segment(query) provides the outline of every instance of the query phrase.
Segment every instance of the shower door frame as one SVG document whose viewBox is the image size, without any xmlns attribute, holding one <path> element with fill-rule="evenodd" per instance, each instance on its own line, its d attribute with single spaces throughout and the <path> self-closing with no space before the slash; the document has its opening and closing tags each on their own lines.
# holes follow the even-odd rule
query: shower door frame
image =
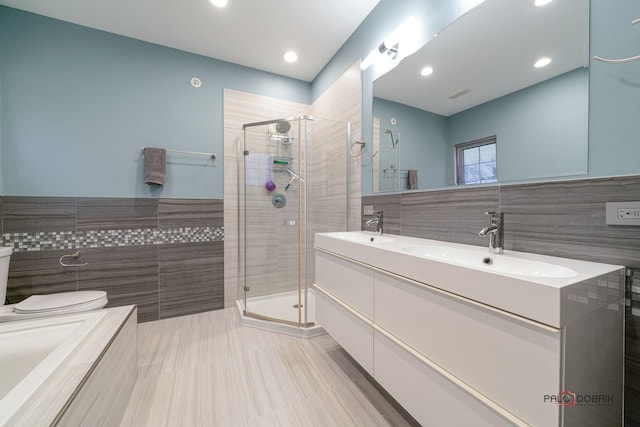
<svg viewBox="0 0 640 427">
<path fill-rule="evenodd" d="M 308 316 L 307 291 L 308 293 L 307 275 L 305 269 L 305 304 L 302 303 L 302 247 L 305 251 L 304 258 L 306 267 L 307 233 L 308 222 L 307 213 L 308 194 L 305 181 L 298 179 L 297 228 L 297 253 L 298 257 L 297 268 L 297 278 L 298 322 L 293 322 L 285 319 L 275 318 L 250 311 L 247 304 L 247 295 L 250 291 L 247 281 L 247 264 L 246 260 L 247 236 L 246 162 L 246 156 L 250 153 L 246 149 L 246 132 L 248 128 L 264 126 L 285 122 L 298 122 L 297 144 L 302 144 L 302 123 L 315 120 L 312 116 L 303 115 L 301 116 L 249 123 L 243 125 L 243 142 L 241 151 L 238 143 L 238 177 L 240 173 L 240 156 L 242 156 L 244 177 L 243 181 L 245 188 L 243 192 L 243 209 L 238 208 L 238 234 L 242 231 L 242 238 L 238 237 L 238 241 L 242 241 L 242 247 L 238 244 L 238 268 L 242 265 L 243 271 L 242 277 L 243 309 L 244 315 L 255 318 L 299 327 L 309 327 L 314 326 L 315 322 L 307 322 Z M 307 130 L 305 125 L 304 170 L 307 171 L 308 163 Z M 304 193 L 304 234 L 301 226 L 302 201 Z M 300 167 L 300 152 L 303 148 L 299 145 L 298 161 Z M 240 199 L 240 181 L 238 181 L 238 202 Z M 241 250 L 244 249 L 245 257 L 242 263 L 240 261 L 242 257 Z M 304 307 L 304 314 L 305 323 L 302 322 L 302 307 Z M 239 219 L 243 215 L 242 223 Z M 298 166 L 298 171 L 302 170 Z"/>
</svg>

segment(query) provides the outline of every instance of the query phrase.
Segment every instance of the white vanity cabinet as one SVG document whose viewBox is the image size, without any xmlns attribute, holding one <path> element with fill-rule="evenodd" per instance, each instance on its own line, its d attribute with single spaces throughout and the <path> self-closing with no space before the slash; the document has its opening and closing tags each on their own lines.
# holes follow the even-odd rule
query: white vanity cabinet
<svg viewBox="0 0 640 427">
<path fill-rule="evenodd" d="M 316 274 L 317 322 L 359 363 L 422 425 L 458 425 L 489 426 L 512 425 L 554 426 L 619 425 L 622 421 L 622 308 L 619 290 L 611 291 L 612 277 L 619 278 L 619 272 L 593 280 L 585 295 L 598 296 L 601 300 L 597 308 L 566 325 L 555 327 L 471 299 L 427 283 L 403 276 L 401 271 L 388 271 L 366 263 L 362 256 L 325 250 L 316 243 Z M 607 405 L 558 405 L 557 396 L 566 389 L 575 394 L 596 396 Z M 565 297 L 578 301 L 582 294 L 568 292 Z M 602 300 L 603 290 L 614 302 Z"/>
<path fill-rule="evenodd" d="M 375 323 L 390 335 L 407 344 L 421 354 L 494 402 L 499 402 L 517 416 L 536 425 L 549 426 L 557 424 L 560 407 L 544 403 L 542 396 L 560 391 L 561 331 L 554 328 L 547 327 L 489 307 L 481 305 L 427 286 L 378 272 L 375 276 Z M 384 365 L 378 365 L 383 371 Z"/>
<path fill-rule="evenodd" d="M 334 297 L 330 297 L 325 291 L 316 293 L 316 318 L 320 317 L 323 321 L 321 324 L 326 331 L 371 375 L 373 375 L 374 366 L 373 341 L 373 328 L 372 321 L 366 318 L 346 305 Z"/>
<path fill-rule="evenodd" d="M 374 302 L 374 271 L 368 266 L 357 264 L 347 259 L 341 258 L 319 251 L 316 255 L 316 282 L 323 284 L 324 289 L 365 317 L 369 319 L 373 319 Z"/>
</svg>

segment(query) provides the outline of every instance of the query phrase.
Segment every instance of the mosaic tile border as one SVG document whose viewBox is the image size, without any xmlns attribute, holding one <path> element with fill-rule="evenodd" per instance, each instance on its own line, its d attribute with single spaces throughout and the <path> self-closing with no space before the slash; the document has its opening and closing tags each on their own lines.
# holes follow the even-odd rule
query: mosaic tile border
<svg viewBox="0 0 640 427">
<path fill-rule="evenodd" d="M 96 230 L 82 231 L 27 232 L 17 233 L 3 233 L 2 245 L 12 247 L 15 252 L 41 251 L 46 250 L 86 248 L 93 248 L 167 244 L 186 243 L 198 243 L 224 240 L 224 226 L 214 227 L 196 227 L 129 229 Z"/>
</svg>

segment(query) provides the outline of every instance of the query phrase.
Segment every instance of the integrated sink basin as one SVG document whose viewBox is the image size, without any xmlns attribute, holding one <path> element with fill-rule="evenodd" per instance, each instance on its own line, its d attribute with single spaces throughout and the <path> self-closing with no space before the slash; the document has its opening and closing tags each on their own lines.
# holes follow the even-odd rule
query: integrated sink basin
<svg viewBox="0 0 640 427">
<path fill-rule="evenodd" d="M 395 239 L 389 237 L 383 236 L 376 234 L 364 232 L 336 232 L 331 234 L 336 238 L 358 243 L 386 243 L 393 242 Z"/>
<path fill-rule="evenodd" d="M 484 249 L 471 250 L 435 245 L 403 247 L 402 251 L 410 255 L 428 258 L 481 269 L 492 272 L 529 277 L 552 278 L 569 278 L 577 276 L 577 272 L 573 269 L 549 263 L 519 258 L 514 254 L 490 254 Z"/>
<path fill-rule="evenodd" d="M 492 254 L 487 247 L 461 244 L 395 235 L 380 235 L 360 231 L 351 232 L 317 233 L 315 237 L 315 249 L 372 267 L 379 275 L 391 274 L 437 289 L 557 328 L 619 300 L 624 293 L 624 267 L 584 261 L 506 250 L 501 254 Z"/>
</svg>

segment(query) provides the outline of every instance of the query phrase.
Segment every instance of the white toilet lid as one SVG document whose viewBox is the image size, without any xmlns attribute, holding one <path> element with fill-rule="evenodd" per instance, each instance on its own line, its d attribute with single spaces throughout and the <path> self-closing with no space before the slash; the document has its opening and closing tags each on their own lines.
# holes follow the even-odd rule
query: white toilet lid
<svg viewBox="0 0 640 427">
<path fill-rule="evenodd" d="M 69 292 L 45 295 L 35 295 L 31 296 L 14 306 L 15 313 L 32 313 L 45 312 L 75 307 L 87 304 L 100 299 L 106 299 L 106 292 L 102 291 L 79 291 L 75 292 Z"/>
<path fill-rule="evenodd" d="M 9 256 L 12 254 L 12 248 L 10 247 L 0 247 L 0 257 L 4 257 Z"/>
</svg>

